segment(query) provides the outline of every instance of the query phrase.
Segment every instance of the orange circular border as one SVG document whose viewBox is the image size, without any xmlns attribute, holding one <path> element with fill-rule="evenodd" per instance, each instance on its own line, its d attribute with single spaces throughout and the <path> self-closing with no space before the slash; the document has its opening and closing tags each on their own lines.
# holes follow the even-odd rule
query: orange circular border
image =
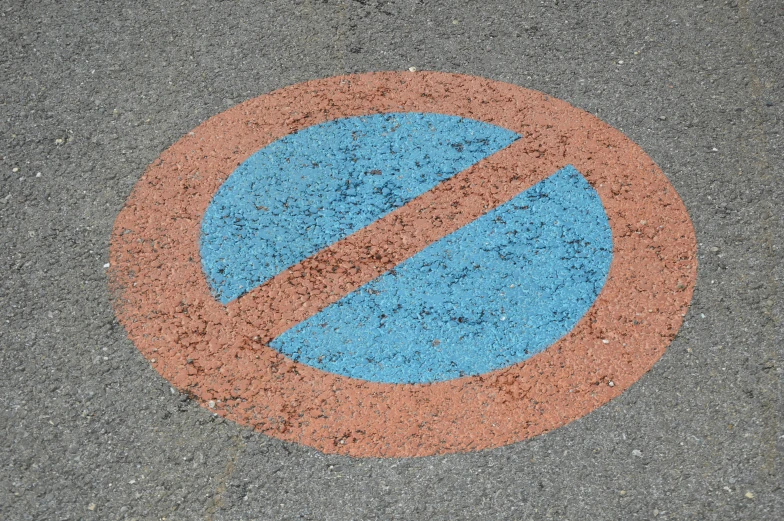
<svg viewBox="0 0 784 521">
<path fill-rule="evenodd" d="M 281 439 L 308 445 L 324 452 L 371 457 L 406 457 L 479 450 L 509 444 L 549 431 L 584 415 L 620 394 L 653 366 L 676 335 L 690 302 L 696 277 L 696 244 L 692 225 L 682 201 L 654 162 L 625 136 L 598 119 L 562 101 L 517 86 L 469 76 L 432 72 L 384 72 L 328 78 L 297 84 L 242 103 L 206 121 L 160 155 L 140 179 L 116 221 L 110 247 L 110 279 L 116 313 L 134 343 L 162 376 L 220 415 Z M 226 308 L 211 296 L 199 259 L 200 221 L 214 193 L 239 164 L 270 142 L 309 126 L 345 116 L 404 111 L 445 113 L 488 122 L 520 133 L 531 145 L 525 151 L 545 168 L 572 163 L 601 196 L 613 231 L 614 255 L 607 283 L 591 309 L 571 332 L 541 353 L 521 363 L 486 374 L 430 384 L 382 384 L 347 378 L 295 362 L 254 341 L 254 314 Z"/>
</svg>

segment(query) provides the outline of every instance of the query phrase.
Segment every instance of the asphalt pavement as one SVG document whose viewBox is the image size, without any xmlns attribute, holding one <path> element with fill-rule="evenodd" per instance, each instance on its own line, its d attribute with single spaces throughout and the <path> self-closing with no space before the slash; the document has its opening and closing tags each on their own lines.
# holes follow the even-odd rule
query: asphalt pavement
<svg viewBox="0 0 784 521">
<path fill-rule="evenodd" d="M 782 388 L 784 225 L 784 5 L 781 1 L 585 2 L 560 0 L 467 2 L 354 0 L 103 2 L 6 0 L 0 7 L 0 267 L 0 520 L 132 519 L 203 520 L 775 520 L 784 518 Z M 203 121 L 243 101 L 303 81 L 351 73 L 413 69 L 474 75 L 544 92 L 591 113 L 627 135 L 655 161 L 681 196 L 697 235 L 699 268 L 693 300 L 681 330 L 657 364 L 625 393 L 582 418 L 546 434 L 496 449 L 413 458 L 351 458 L 272 438 L 217 416 L 174 388 L 141 355 L 115 317 L 106 275 L 113 222 L 142 173 L 162 152 Z"/>
</svg>

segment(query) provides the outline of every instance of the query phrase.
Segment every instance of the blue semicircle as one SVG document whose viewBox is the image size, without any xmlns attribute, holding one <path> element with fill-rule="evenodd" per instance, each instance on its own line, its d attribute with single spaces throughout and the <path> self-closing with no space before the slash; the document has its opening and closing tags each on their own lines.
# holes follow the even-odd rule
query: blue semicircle
<svg viewBox="0 0 784 521">
<path fill-rule="evenodd" d="M 334 120 L 307 128 L 269 144 L 250 157 L 231 174 L 215 195 L 203 217 L 200 244 L 202 267 L 214 296 L 226 304 L 329 245 L 366 226 L 460 172 L 509 145 L 521 136 L 504 128 L 470 119 L 431 113 L 392 113 Z"/>
<path fill-rule="evenodd" d="M 399 383 L 428 383 L 481 374 L 520 362 L 545 349 L 571 330 L 591 307 L 606 281 L 612 258 L 612 237 L 608 219 L 598 194 L 575 168 L 568 166 L 490 212 L 431 245 L 387 273 L 360 288 L 274 339 L 270 346 L 293 359 L 325 371 L 374 382 Z"/>
</svg>

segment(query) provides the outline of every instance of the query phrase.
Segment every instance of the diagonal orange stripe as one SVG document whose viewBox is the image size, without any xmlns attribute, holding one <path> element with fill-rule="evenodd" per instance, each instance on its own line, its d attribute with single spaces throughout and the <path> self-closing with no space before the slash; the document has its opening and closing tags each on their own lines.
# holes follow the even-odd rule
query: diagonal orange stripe
<svg viewBox="0 0 784 521">
<path fill-rule="evenodd" d="M 565 165 L 550 157 L 542 157 L 538 148 L 523 137 L 502 150 L 486 158 L 373 223 L 282 272 L 255 289 L 228 304 L 227 310 L 231 316 L 244 317 L 257 328 L 253 340 L 265 344 L 292 327 L 403 262 L 430 244 L 457 230 L 551 175 Z"/>
</svg>

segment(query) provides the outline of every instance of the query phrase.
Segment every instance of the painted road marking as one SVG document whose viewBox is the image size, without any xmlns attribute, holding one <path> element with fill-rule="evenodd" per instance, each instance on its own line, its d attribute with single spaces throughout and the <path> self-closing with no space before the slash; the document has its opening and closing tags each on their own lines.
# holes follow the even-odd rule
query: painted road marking
<svg viewBox="0 0 784 521">
<path fill-rule="evenodd" d="M 610 228 L 598 195 L 574 168 L 567 168 L 434 244 L 323 310 L 310 306 L 317 314 L 273 339 L 270 345 L 290 358 L 325 371 L 375 382 L 425 383 L 483 373 L 517 363 L 542 350 L 571 329 L 592 304 L 607 277 L 612 249 Z M 313 126 L 268 145 L 241 164 L 216 193 L 202 220 L 201 255 L 203 267 L 214 296 L 227 304 L 313 254 L 359 230 L 520 138 L 519 134 L 474 120 L 437 114 L 392 113 L 335 120 Z"/>
<path fill-rule="evenodd" d="M 210 284 L 220 300 L 225 304 L 335 242 L 368 225 L 519 138 L 514 132 L 479 121 L 439 114 L 404 113 L 374 115 L 334 120 L 310 127 L 268 145 L 243 162 L 219 189 L 207 210 L 202 225 L 201 258 Z"/>
<path fill-rule="evenodd" d="M 246 102 L 209 120 L 167 150 L 145 173 L 116 221 L 111 250 L 111 278 L 117 313 L 133 341 L 162 375 L 226 417 L 282 439 L 353 456 L 411 456 L 477 450 L 512 443 L 563 425 L 607 402 L 642 376 L 664 352 L 680 325 L 691 298 L 696 271 L 694 231 L 680 199 L 655 164 L 627 138 L 594 117 L 541 93 L 479 78 L 438 73 L 377 73 L 325 79 L 297 85 Z M 424 151 L 401 150 L 400 163 L 373 153 L 373 143 L 433 136 Z M 317 157 L 360 166 L 339 171 L 338 178 L 300 183 L 303 172 L 321 168 L 322 160 L 306 165 L 310 149 Z M 294 150 L 305 165 L 286 174 L 281 162 Z M 357 124 L 379 139 L 356 148 Z M 252 173 L 253 158 L 266 162 L 273 178 Z M 417 167 L 388 177 L 384 170 L 402 169 L 405 156 Z M 436 150 L 446 166 L 429 167 Z M 390 334 L 378 334 L 382 321 Z M 303 226 L 312 233 L 290 233 Z"/>
<path fill-rule="evenodd" d="M 421 251 L 394 268 L 275 338 L 270 345 L 290 358 L 325 371 L 375 382 L 400 383 L 426 383 L 482 374 L 518 363 L 541 351 L 568 332 L 589 309 L 604 284 L 612 255 L 611 231 L 598 195 L 574 168 L 568 167 Z"/>
<path fill-rule="evenodd" d="M 244 297 L 226 304 L 233 314 L 251 316 L 259 309 L 269 309 L 269 313 L 253 316 L 260 342 L 266 343 L 325 307 L 374 279 L 435 241 L 480 217 L 489 209 L 500 205 L 554 172 L 556 167 L 549 171 L 528 165 L 529 169 L 515 169 L 506 167 L 512 161 L 524 162 L 526 142 L 516 141 L 509 146 L 479 162 L 383 217 L 272 278 L 263 285 L 253 289 Z M 300 306 L 290 306 L 303 295 L 307 293 L 307 302 Z M 493 183 L 477 182 L 484 176 L 492 179 Z"/>
</svg>

